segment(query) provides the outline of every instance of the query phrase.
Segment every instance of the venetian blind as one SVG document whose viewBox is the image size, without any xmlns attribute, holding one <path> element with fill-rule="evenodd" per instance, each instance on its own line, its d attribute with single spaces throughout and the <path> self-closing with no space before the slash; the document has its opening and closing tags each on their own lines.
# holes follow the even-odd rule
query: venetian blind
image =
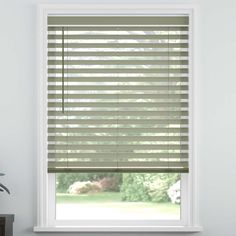
<svg viewBox="0 0 236 236">
<path fill-rule="evenodd" d="M 87 172 L 91 171 L 152 172 L 188 172 L 188 122 L 188 90 L 189 64 L 188 49 L 189 19 L 187 15 L 171 16 L 159 15 L 161 16 L 48 16 L 48 23 L 48 172 Z"/>
</svg>

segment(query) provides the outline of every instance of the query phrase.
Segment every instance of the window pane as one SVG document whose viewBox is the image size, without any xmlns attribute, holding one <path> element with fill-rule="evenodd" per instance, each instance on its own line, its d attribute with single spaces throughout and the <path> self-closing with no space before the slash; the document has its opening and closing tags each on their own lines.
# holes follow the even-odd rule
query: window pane
<svg viewBox="0 0 236 236">
<path fill-rule="evenodd" d="M 181 199 L 180 186 L 180 174 L 174 173 L 61 173 L 56 175 L 57 190 L 56 191 L 56 220 L 75 220 L 98 219 L 127 219 L 132 220 L 139 219 L 176 220 L 180 220 L 180 203 Z"/>
</svg>

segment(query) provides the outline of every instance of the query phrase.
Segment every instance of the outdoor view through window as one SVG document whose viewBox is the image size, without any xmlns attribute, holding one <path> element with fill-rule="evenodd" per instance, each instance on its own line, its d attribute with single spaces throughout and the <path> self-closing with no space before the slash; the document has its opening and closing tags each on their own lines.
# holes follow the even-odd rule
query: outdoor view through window
<svg viewBox="0 0 236 236">
<path fill-rule="evenodd" d="M 60 220 L 112 219 L 129 219 L 180 220 L 180 174 L 164 173 L 83 173 L 79 174 L 75 173 L 69 174 L 65 173 L 61 173 L 57 175 L 56 213 L 56 218 Z"/>
</svg>

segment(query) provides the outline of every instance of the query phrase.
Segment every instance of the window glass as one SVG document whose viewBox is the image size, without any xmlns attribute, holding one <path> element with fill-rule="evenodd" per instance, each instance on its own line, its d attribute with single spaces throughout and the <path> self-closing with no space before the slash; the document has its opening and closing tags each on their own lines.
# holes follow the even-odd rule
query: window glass
<svg viewBox="0 0 236 236">
<path fill-rule="evenodd" d="M 172 173 L 78 173 L 60 173 L 56 175 L 56 218 L 59 220 L 75 220 L 98 219 L 134 219 L 173 220 L 180 220 L 180 203 L 181 199 L 180 184 L 180 174 Z"/>
</svg>

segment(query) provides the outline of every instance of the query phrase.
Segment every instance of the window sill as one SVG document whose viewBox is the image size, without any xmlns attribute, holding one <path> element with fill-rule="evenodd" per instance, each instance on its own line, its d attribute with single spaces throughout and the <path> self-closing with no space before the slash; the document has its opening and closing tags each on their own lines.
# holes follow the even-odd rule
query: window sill
<svg viewBox="0 0 236 236">
<path fill-rule="evenodd" d="M 73 227 L 71 226 L 37 226 L 35 227 L 34 228 L 34 232 L 40 233 L 47 232 L 194 232 L 198 232 L 202 231 L 202 227 L 200 226 L 170 226 L 166 227 L 160 226 L 134 226 L 136 227 L 128 226 L 78 226 Z"/>
</svg>

